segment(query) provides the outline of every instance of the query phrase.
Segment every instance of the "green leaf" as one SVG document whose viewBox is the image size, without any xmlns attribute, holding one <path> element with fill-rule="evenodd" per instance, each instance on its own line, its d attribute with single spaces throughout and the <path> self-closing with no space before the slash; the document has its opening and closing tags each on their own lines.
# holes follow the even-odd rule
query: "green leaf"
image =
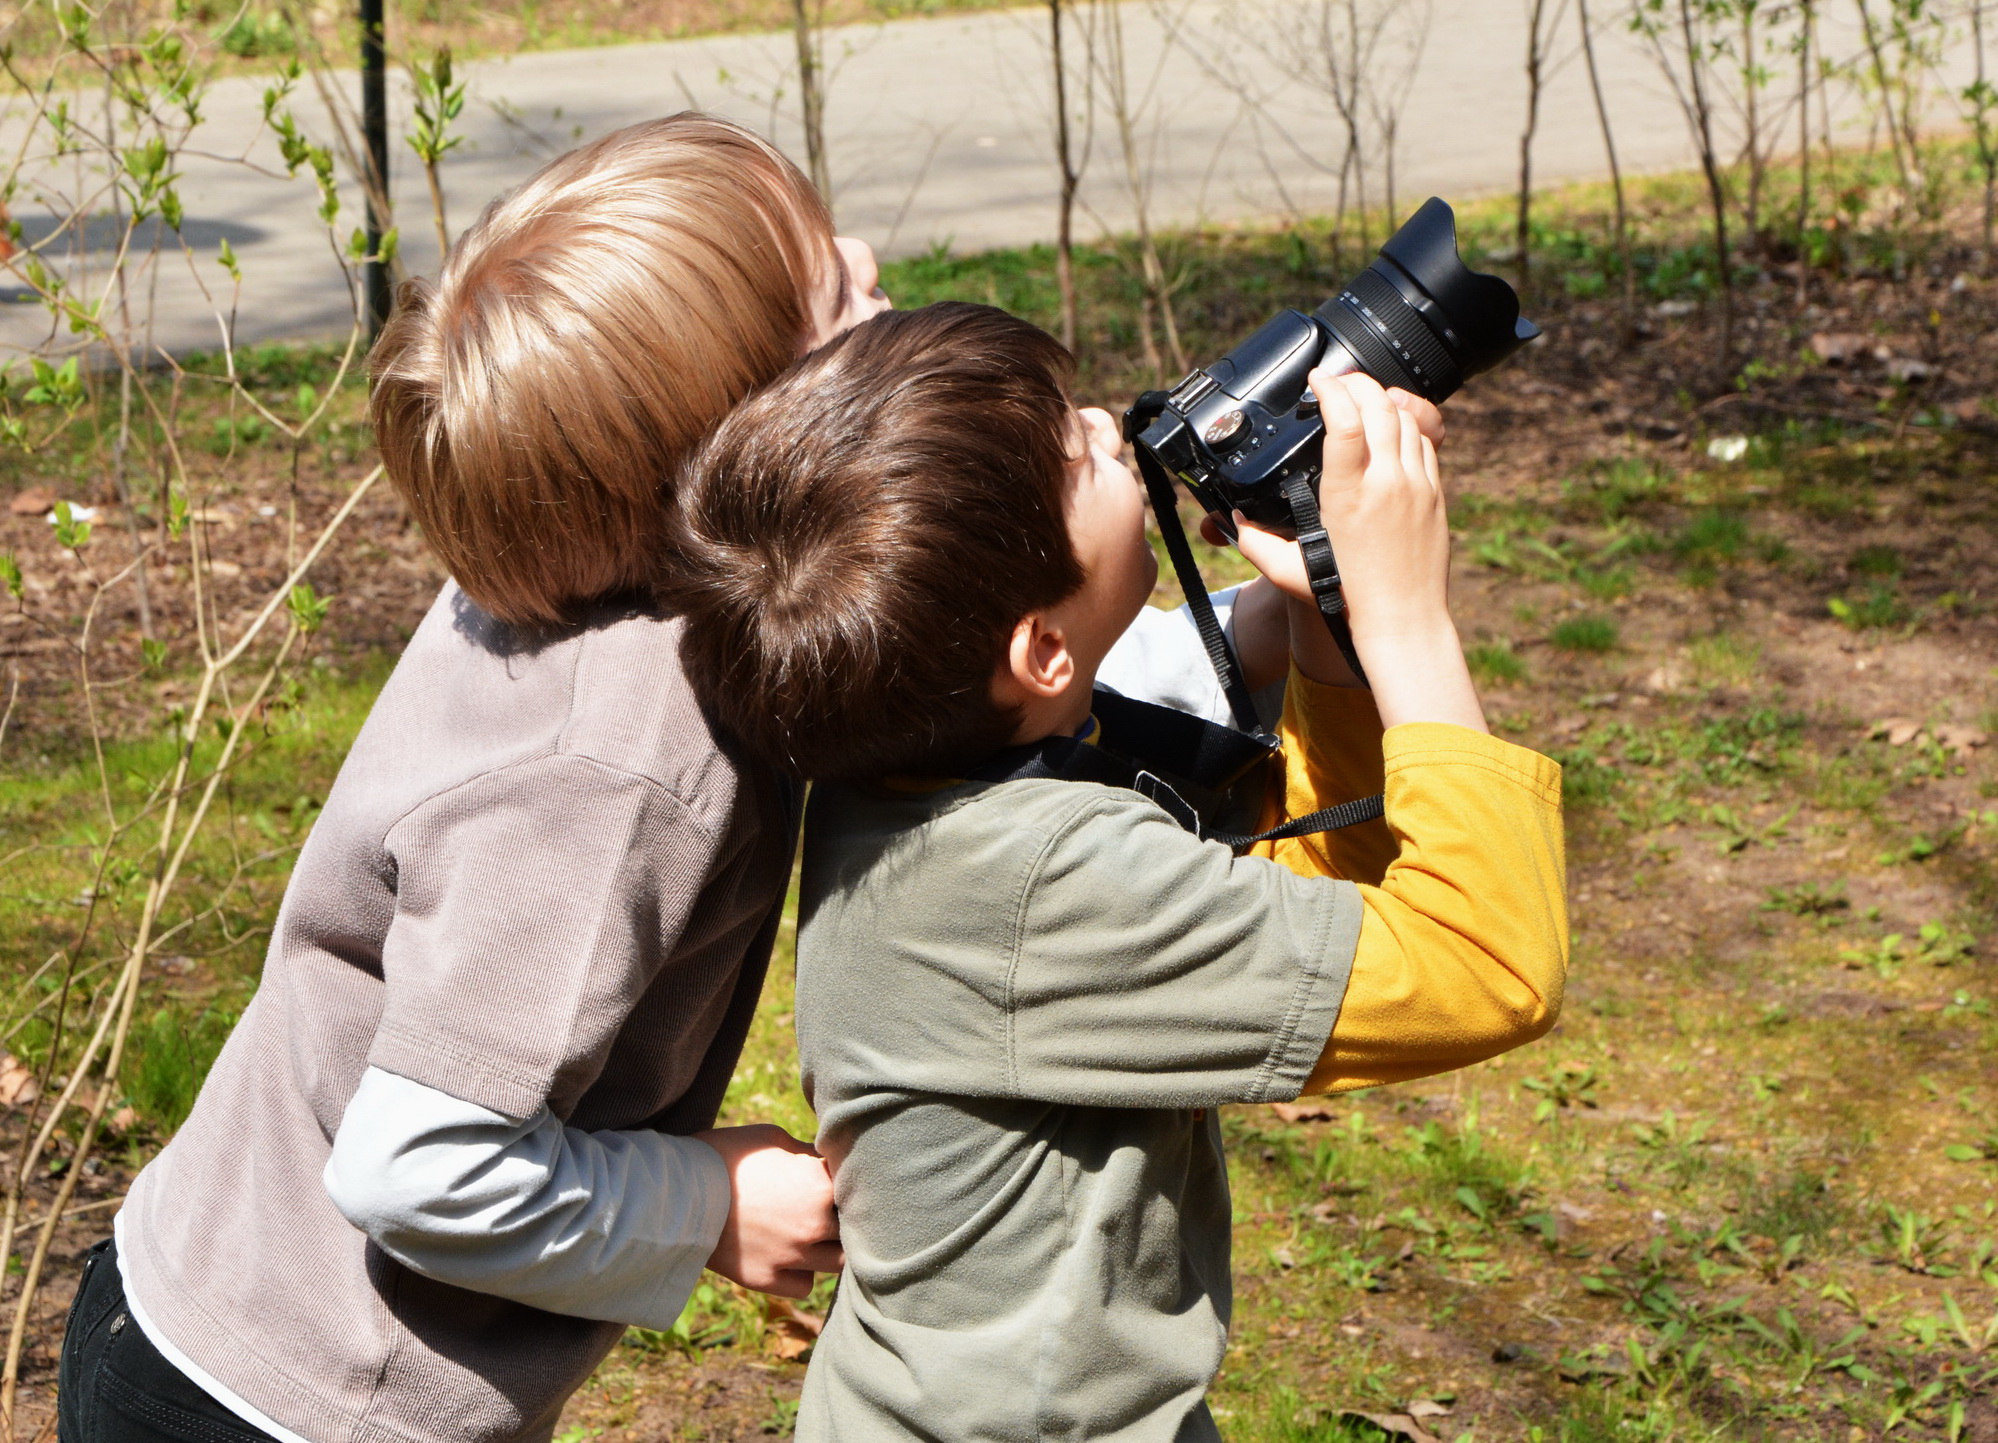
<svg viewBox="0 0 1998 1443">
<path fill-rule="evenodd" d="M 165 643 L 155 638 L 142 638 L 141 649 L 145 667 L 150 671 L 159 671 L 165 662 L 167 651 Z"/>
<path fill-rule="evenodd" d="M 309 634 L 317 630 L 328 614 L 330 603 L 328 599 L 320 597 L 309 583 L 299 583 L 293 587 L 287 601 L 290 612 L 300 631 Z"/>
<path fill-rule="evenodd" d="M 72 411 L 80 407 L 86 399 L 76 357 L 72 356 L 58 368 L 38 357 L 30 358 L 34 384 L 25 392 L 24 399 L 31 404 L 53 405 Z"/>
<path fill-rule="evenodd" d="M 16 557 L 12 552 L 0 552 L 0 583 L 4 583 L 7 594 L 18 600 L 24 595 L 24 579 Z"/>
<path fill-rule="evenodd" d="M 75 552 L 88 543 L 93 528 L 90 523 L 75 520 L 69 501 L 58 501 L 54 507 L 55 521 L 55 536 L 58 546 Z"/>
<path fill-rule="evenodd" d="M 189 508 L 185 495 L 174 493 L 169 502 L 168 528 L 170 539 L 177 540 L 181 537 L 185 530 L 189 515 Z"/>
<path fill-rule="evenodd" d="M 217 259 L 219 264 L 231 275 L 232 279 L 239 282 L 242 278 L 238 259 L 226 236 L 220 242 Z"/>
</svg>

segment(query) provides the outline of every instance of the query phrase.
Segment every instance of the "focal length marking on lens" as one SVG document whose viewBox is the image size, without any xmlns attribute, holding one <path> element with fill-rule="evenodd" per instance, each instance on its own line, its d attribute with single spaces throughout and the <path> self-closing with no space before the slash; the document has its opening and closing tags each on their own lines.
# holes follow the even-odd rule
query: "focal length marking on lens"
<svg viewBox="0 0 1998 1443">
<path fill-rule="evenodd" d="M 1342 292 L 1340 299 L 1351 309 L 1359 313 L 1377 335 L 1389 345 L 1396 355 L 1416 377 L 1428 378 L 1428 373 L 1402 343 L 1392 329 L 1382 321 L 1366 303 L 1362 301 L 1350 289 Z"/>
</svg>

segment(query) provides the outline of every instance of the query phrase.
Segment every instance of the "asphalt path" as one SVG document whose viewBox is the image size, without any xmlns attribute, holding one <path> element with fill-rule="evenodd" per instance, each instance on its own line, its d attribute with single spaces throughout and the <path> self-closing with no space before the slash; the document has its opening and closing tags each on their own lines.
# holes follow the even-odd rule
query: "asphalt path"
<svg viewBox="0 0 1998 1443">
<path fill-rule="evenodd" d="M 893 257 L 943 247 L 958 252 L 1052 240 L 1056 221 L 1046 9 L 943 16 L 842 29 L 829 35 L 828 146 L 838 224 Z M 1133 129 L 1155 224 L 1220 221 L 1330 210 L 1343 131 L 1291 27 L 1312 5 L 1280 0 L 1263 10 L 1199 0 L 1173 6 L 1130 0 L 1120 7 Z M 353 305 L 307 178 L 285 179 L 274 140 L 261 125 L 263 81 L 246 77 L 216 83 L 180 163 L 184 245 L 164 234 L 155 259 L 129 267 L 122 291 L 109 276 L 111 218 L 65 233 L 49 252 L 86 294 L 108 295 L 141 346 L 211 350 L 231 326 L 237 343 L 344 333 Z M 633 121 L 692 106 L 740 119 L 802 156 L 792 92 L 793 40 L 783 34 L 733 36 L 515 56 L 461 67 L 470 89 L 458 146 L 442 166 L 449 218 L 454 228 L 563 149 Z M 1397 200 L 1404 211 L 1430 193 L 1462 199 L 1514 186 L 1525 105 L 1525 5 L 1504 0 L 1438 0 L 1401 109 L 1394 155 Z M 1621 159 L 1632 171 L 1683 167 L 1696 159 L 1678 101 L 1637 38 L 1607 26 L 1598 50 Z M 1533 167 L 1541 185 L 1607 174 L 1601 130 L 1571 30 L 1544 98 Z M 1088 136 L 1081 226 L 1084 237 L 1129 229 L 1136 213 L 1115 125 L 1100 100 Z M 81 196 L 101 207 L 104 180 L 33 146 L 13 208 L 32 242 Z M 391 170 L 404 259 L 419 273 L 437 262 L 429 196 L 413 154 L 396 138 Z M 0 348 L 16 354 L 74 343 L 38 306 L 0 305 Z M 329 115 L 307 79 L 290 101 L 308 135 L 329 137 Z M 0 116 L 0 143 L 10 155 L 22 144 L 26 111 L 18 96 Z M 396 134 L 408 126 L 408 86 L 400 74 L 390 77 Z M 359 220 L 359 192 L 348 186 L 336 233 L 342 240 Z M 225 240 L 241 262 L 238 291 L 216 260 Z M 1390 43 L 1378 70 L 1390 78 L 1406 61 Z M 1947 72 L 1959 85 L 1970 58 L 1957 48 Z M 1385 165 L 1374 145 L 1370 181 L 1378 198 Z M 88 122 L 102 101 L 79 95 L 74 110 Z M 1832 53 L 1851 52 L 1855 37 L 1833 34 Z M 331 77 L 344 94 L 358 95 L 354 75 Z"/>
</svg>

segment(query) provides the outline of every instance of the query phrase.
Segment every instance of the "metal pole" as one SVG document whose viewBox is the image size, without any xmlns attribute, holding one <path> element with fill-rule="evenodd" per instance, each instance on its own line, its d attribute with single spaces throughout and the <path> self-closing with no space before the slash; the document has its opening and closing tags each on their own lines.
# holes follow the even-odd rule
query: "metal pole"
<svg viewBox="0 0 1998 1443">
<path fill-rule="evenodd" d="M 391 298 L 389 270 L 379 258 L 383 235 L 388 226 L 388 149 L 383 0 L 360 0 L 363 139 L 370 173 L 366 178 L 366 230 L 369 258 L 364 265 L 364 290 L 370 340 L 378 334 L 389 313 Z"/>
</svg>

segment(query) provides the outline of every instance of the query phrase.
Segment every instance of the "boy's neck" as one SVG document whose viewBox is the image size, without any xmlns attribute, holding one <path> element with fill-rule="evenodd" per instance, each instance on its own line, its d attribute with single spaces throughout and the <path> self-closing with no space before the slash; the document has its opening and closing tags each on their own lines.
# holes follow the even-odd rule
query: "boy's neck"
<svg viewBox="0 0 1998 1443">
<path fill-rule="evenodd" d="M 1010 741 L 1011 745 L 1030 745 L 1055 737 L 1072 737 L 1080 734 L 1090 721 L 1094 679 L 1093 671 L 1088 678 L 1078 677 L 1059 697 L 1035 698 L 1021 706 L 1021 721 Z"/>
</svg>

